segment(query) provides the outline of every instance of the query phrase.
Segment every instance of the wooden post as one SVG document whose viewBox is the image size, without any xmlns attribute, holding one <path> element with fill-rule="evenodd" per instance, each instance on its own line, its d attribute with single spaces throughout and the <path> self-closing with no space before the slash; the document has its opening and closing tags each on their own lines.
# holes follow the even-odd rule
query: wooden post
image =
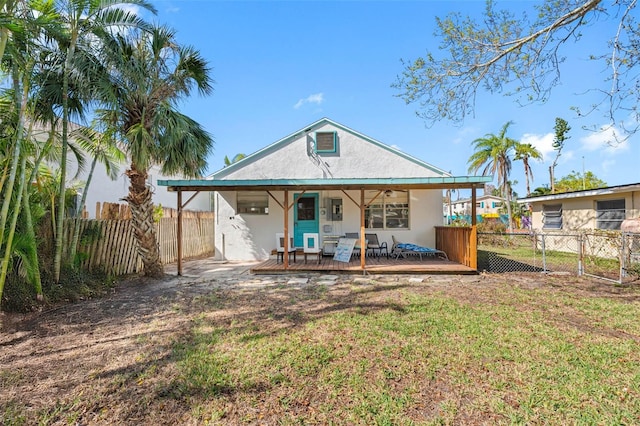
<svg viewBox="0 0 640 426">
<path fill-rule="evenodd" d="M 360 212 L 360 246 L 361 268 L 364 274 L 365 272 L 365 262 L 366 253 L 365 230 L 365 202 L 364 189 L 361 189 Z"/>
<path fill-rule="evenodd" d="M 476 190 L 475 185 L 472 189 L 472 214 L 471 229 L 471 233 L 468 244 L 469 244 L 469 266 L 472 268 L 477 270 L 477 238 L 476 203 Z"/>
<path fill-rule="evenodd" d="M 177 227 L 177 267 L 178 275 L 181 276 L 182 274 L 182 207 L 182 191 L 178 190 L 177 195 L 177 206 L 178 210 Z"/>
<path fill-rule="evenodd" d="M 283 261 L 284 269 L 287 270 L 288 268 L 288 261 L 289 257 L 288 250 L 289 246 L 288 227 L 288 213 L 289 207 L 288 194 L 288 190 L 284 189 L 284 210 L 283 214 L 284 218 L 284 241 L 283 248 L 284 246 Z"/>
</svg>

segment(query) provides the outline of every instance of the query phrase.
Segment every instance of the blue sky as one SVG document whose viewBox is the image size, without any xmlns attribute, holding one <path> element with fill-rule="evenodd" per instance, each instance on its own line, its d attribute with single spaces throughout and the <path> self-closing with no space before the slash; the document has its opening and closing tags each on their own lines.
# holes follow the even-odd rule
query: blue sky
<svg viewBox="0 0 640 426">
<path fill-rule="evenodd" d="M 477 15 L 484 9 L 484 1 L 258 1 L 164 0 L 152 2 L 158 10 L 155 20 L 175 28 L 179 42 L 195 46 L 210 63 L 215 81 L 214 94 L 206 98 L 192 97 L 181 106 L 181 110 L 203 124 L 216 140 L 214 154 L 209 160 L 209 173 L 221 169 L 225 154 L 231 158 L 238 153 L 250 154 L 324 116 L 457 175 L 467 175 L 467 161 L 472 152 L 471 141 L 488 133 L 498 133 L 505 122 L 514 121 L 508 132 L 509 137 L 533 144 L 544 153 L 544 162 L 532 164 L 535 179 L 531 188 L 549 183 L 548 168 L 556 155 L 551 148 L 555 117 L 564 117 L 572 128 L 556 169 L 556 178 L 573 171 L 589 170 L 612 186 L 639 181 L 636 173 L 639 150 L 638 136 L 615 148 L 607 145 L 602 136 L 581 130 L 582 125 L 601 124 L 597 115 L 579 121 L 569 107 L 589 102 L 577 94 L 594 87 L 603 79 L 603 65 L 589 62 L 587 45 L 605 47 L 607 39 L 615 30 L 613 23 L 600 23 L 583 31 L 592 37 L 564 51 L 567 60 L 562 69 L 562 85 L 554 90 L 548 103 L 518 107 L 514 99 L 497 94 L 479 93 L 475 116 L 467 118 L 462 126 L 443 121 L 429 128 L 415 115 L 416 105 L 406 105 L 391 86 L 403 69 L 401 59 L 410 60 L 437 49 L 439 41 L 433 37 L 436 16 L 444 17 L 448 12 L 455 11 Z M 511 178 L 519 181 L 515 189 L 521 197 L 525 195 L 525 181 L 521 163 L 515 162 Z M 531 7 L 532 1 L 501 3 L 514 10 Z"/>
</svg>

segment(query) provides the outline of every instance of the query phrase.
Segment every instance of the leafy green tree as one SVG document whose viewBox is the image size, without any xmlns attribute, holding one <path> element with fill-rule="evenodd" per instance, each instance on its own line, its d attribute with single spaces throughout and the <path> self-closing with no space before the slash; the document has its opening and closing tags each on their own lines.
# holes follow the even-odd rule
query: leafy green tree
<svg viewBox="0 0 640 426">
<path fill-rule="evenodd" d="M 552 194 L 556 192 L 555 181 L 555 169 L 562 150 L 564 146 L 565 141 L 571 137 L 566 135 L 571 129 L 566 120 L 559 117 L 555 119 L 554 133 L 555 132 L 553 143 L 552 145 L 554 150 L 556 151 L 556 155 L 554 160 L 552 164 L 549 168 L 550 180 L 550 186 Z"/>
<path fill-rule="evenodd" d="M 113 128 L 130 160 L 129 168 L 125 173 L 130 179 L 129 193 L 126 198 L 132 213 L 132 222 L 146 276 L 159 276 L 163 274 L 153 219 L 152 191 L 147 181 L 150 167 L 158 163 L 165 175 L 181 174 L 188 177 L 200 177 L 206 169 L 206 158 L 214 144 L 211 136 L 196 122 L 177 110 L 178 103 L 196 89 L 202 94 L 209 94 L 212 90 L 212 81 L 207 63 L 193 47 L 181 47 L 175 40 L 175 31 L 158 25 L 147 32 L 137 31 L 119 35 L 115 41 L 106 47 L 107 56 L 104 61 L 111 66 L 112 90 L 103 100 L 105 105 L 99 114 L 100 120 L 109 128 Z"/>
<path fill-rule="evenodd" d="M 515 153 L 514 160 L 523 162 L 524 172 L 525 172 L 526 186 L 527 196 L 531 195 L 530 194 L 530 180 L 533 181 L 533 173 L 529 163 L 530 159 L 542 160 L 542 154 L 534 146 L 530 144 L 526 144 L 518 143 L 515 148 Z"/>
<path fill-rule="evenodd" d="M 547 101 L 555 87 L 560 84 L 565 56 L 572 54 L 573 44 L 583 43 L 582 33 L 598 31 L 598 37 L 609 40 L 609 48 L 602 51 L 592 50 L 591 60 L 600 62 L 610 73 L 604 73 L 601 84 L 594 87 L 590 80 L 584 91 L 589 97 L 585 108 L 575 107 L 579 116 L 600 113 L 605 117 L 605 121 L 622 130 L 626 136 L 638 130 L 640 123 L 640 93 L 637 89 L 637 67 L 639 59 L 640 32 L 637 21 L 637 0 L 620 0 L 613 2 L 598 0 L 549 0 L 525 3 L 531 8 L 518 15 L 508 10 L 500 10 L 494 1 L 488 0 L 482 17 L 475 19 L 458 12 L 451 13 L 443 18 L 436 18 L 437 28 L 434 36 L 441 41 L 438 49 L 416 59 L 403 62 L 404 69 L 394 85 L 405 102 L 419 104 L 417 113 L 429 125 L 444 119 L 460 123 L 475 110 L 478 90 L 514 96 L 519 105 Z M 592 25 L 608 21 L 615 21 L 603 32 L 603 25 Z M 594 129 L 598 129 L 603 118 L 596 117 Z"/>
<path fill-rule="evenodd" d="M 558 181 L 556 185 L 556 193 L 560 193 L 592 189 L 603 188 L 607 186 L 606 182 L 596 177 L 594 173 L 590 171 L 586 171 L 584 174 L 580 172 L 572 171 L 572 172 Z"/>
<path fill-rule="evenodd" d="M 512 192 L 509 177 L 512 167 L 511 156 L 514 152 L 518 142 L 506 135 L 508 128 L 513 123 L 510 121 L 504 125 L 498 134 L 488 134 L 473 141 L 474 152 L 468 160 L 469 172 L 475 173 L 482 169 L 482 175 L 491 174 L 497 178 L 498 187 L 506 201 L 509 220 L 509 230 L 513 230 L 513 225 L 511 213 L 511 196 Z"/>
</svg>

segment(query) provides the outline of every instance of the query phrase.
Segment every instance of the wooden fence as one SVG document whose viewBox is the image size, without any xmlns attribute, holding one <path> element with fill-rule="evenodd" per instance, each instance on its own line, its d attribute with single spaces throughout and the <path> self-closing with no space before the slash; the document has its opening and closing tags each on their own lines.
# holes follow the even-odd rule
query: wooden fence
<svg viewBox="0 0 640 426">
<path fill-rule="evenodd" d="M 131 220 L 117 219 L 110 220 L 66 219 L 65 224 L 66 241 L 70 241 L 73 228 L 76 220 L 80 220 L 80 241 L 78 247 L 78 252 L 82 259 L 81 266 L 91 270 L 100 268 L 111 274 L 120 275 L 135 273 L 142 271 L 142 261 L 138 255 Z M 182 221 L 183 251 L 183 259 L 213 254 L 215 249 L 214 244 L 214 220 L 212 212 L 184 212 Z M 177 217 L 163 217 L 156 224 L 156 228 L 162 264 L 177 262 Z"/>
<path fill-rule="evenodd" d="M 449 259 L 477 270 L 477 234 L 476 225 L 469 227 L 458 227 L 436 226 L 436 248 L 446 252 Z"/>
</svg>

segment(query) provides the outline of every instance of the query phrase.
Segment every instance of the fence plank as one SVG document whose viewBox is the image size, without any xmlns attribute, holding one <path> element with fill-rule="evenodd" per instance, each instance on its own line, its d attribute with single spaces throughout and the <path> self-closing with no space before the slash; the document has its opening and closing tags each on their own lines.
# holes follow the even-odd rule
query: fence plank
<svg viewBox="0 0 640 426">
<path fill-rule="evenodd" d="M 78 246 L 78 252 L 86 253 L 87 257 L 80 266 L 91 271 L 102 267 L 107 273 L 118 275 L 136 273 L 142 271 L 143 265 L 138 252 L 132 224 L 130 219 L 90 219 L 70 218 L 65 220 L 63 232 L 69 242 L 72 235 L 75 221 L 80 219 L 80 237 L 91 228 L 93 233 L 99 228 L 100 238 L 94 238 L 87 243 L 80 242 Z M 214 219 L 213 212 L 190 212 L 183 219 L 183 257 L 187 258 L 213 254 L 215 250 L 214 243 Z M 177 213 L 171 209 L 166 209 L 166 215 L 156 223 L 156 230 L 161 262 L 167 264 L 177 261 Z M 122 216 L 124 211 L 116 206 L 105 202 L 100 215 L 106 217 Z M 68 244 L 64 249 L 68 256 Z M 101 209 L 98 204 L 96 210 Z"/>
</svg>

